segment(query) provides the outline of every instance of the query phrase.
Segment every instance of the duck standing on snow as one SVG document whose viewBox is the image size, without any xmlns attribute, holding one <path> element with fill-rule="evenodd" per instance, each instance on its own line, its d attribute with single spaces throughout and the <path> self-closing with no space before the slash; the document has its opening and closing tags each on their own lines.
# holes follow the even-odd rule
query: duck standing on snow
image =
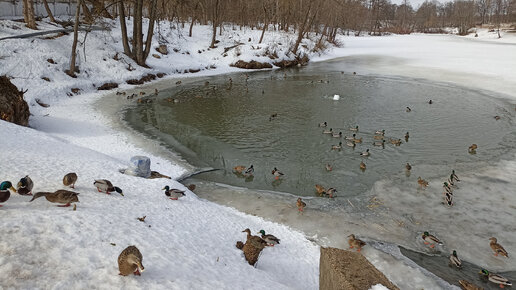
<svg viewBox="0 0 516 290">
<path fill-rule="evenodd" d="M 248 242 L 254 246 L 254 247 L 263 249 L 266 245 L 267 247 L 267 242 L 258 236 L 253 236 L 249 228 L 248 228 L 241 232 L 246 232 L 247 234 L 247 239 L 246 243 Z"/>
<path fill-rule="evenodd" d="M 442 245 L 444 244 L 438 239 L 434 236 L 429 234 L 428 232 L 424 232 L 422 236 L 425 246 L 426 245 L 430 244 L 430 247 L 433 248 L 435 247 L 435 244 Z"/>
<path fill-rule="evenodd" d="M 251 166 L 244 172 L 244 175 L 248 176 L 252 176 L 254 173 L 254 169 L 253 165 L 249 165 Z"/>
<path fill-rule="evenodd" d="M 283 173 L 279 171 L 275 166 L 274 169 L 272 171 L 272 175 L 274 175 L 276 180 L 277 180 L 284 175 Z"/>
<path fill-rule="evenodd" d="M 504 286 L 512 286 L 512 283 L 506 278 L 500 275 L 491 273 L 488 271 L 484 269 L 483 269 L 478 273 L 481 274 L 488 279 L 488 281 L 492 282 L 499 285 L 501 287 L 499 288 L 504 288 Z"/>
<path fill-rule="evenodd" d="M 260 230 L 259 233 L 261 233 L 261 238 L 269 244 L 267 245 L 273 246 L 277 244 L 280 244 L 280 239 L 276 238 L 274 235 L 270 234 L 265 234 L 265 232 L 264 230 Z"/>
<path fill-rule="evenodd" d="M 132 274 L 140 276 L 145 269 L 142 263 L 143 258 L 141 253 L 136 246 L 129 246 L 121 252 L 118 258 L 119 275 L 126 276 Z"/>
<path fill-rule="evenodd" d="M 11 190 L 16 193 L 16 189 L 13 187 L 11 182 L 9 181 L 5 181 L 1 183 L 0 184 L 0 203 L 4 203 L 5 202 L 9 199 L 11 194 L 10 191 Z M 0 205 L 1 208 L 3 206 L 1 205 Z"/>
<path fill-rule="evenodd" d="M 356 248 L 358 253 L 359 252 L 360 252 L 362 247 L 366 245 L 366 243 L 361 240 L 356 238 L 354 234 L 352 234 L 348 236 L 348 243 L 351 249 L 352 248 Z"/>
<path fill-rule="evenodd" d="M 462 267 L 462 263 L 460 259 L 459 259 L 457 255 L 456 250 L 453 250 L 452 254 L 449 256 L 449 260 L 450 260 L 449 266 L 457 266 L 455 267 L 460 268 Z"/>
<path fill-rule="evenodd" d="M 302 213 L 303 212 L 305 207 L 306 207 L 306 203 L 301 200 L 303 199 L 299 198 L 298 197 L 296 204 L 296 205 L 298 209 L 298 211 Z"/>
<path fill-rule="evenodd" d="M 184 191 L 177 189 L 170 189 L 170 187 L 169 186 L 165 186 L 162 190 L 165 190 L 165 194 L 168 198 L 169 196 L 171 200 L 177 200 L 182 197 L 185 196 Z"/>
<path fill-rule="evenodd" d="M 78 178 L 76 173 L 69 173 L 65 175 L 63 179 L 63 184 L 66 186 L 70 186 L 68 187 L 74 188 L 75 182 L 76 184 L 77 178 Z"/>
<path fill-rule="evenodd" d="M 124 196 L 122 191 L 119 187 L 113 186 L 113 185 L 109 180 L 103 179 L 98 179 L 100 180 L 95 180 L 94 185 L 100 193 L 101 192 L 106 192 L 106 194 L 110 194 L 110 192 L 114 192 L 114 191 L 118 192 L 121 196 Z"/>
<path fill-rule="evenodd" d="M 32 180 L 31 179 L 27 174 L 25 177 L 21 178 L 17 185 L 17 192 L 21 195 L 32 195 L 32 190 L 34 185 Z"/>
<path fill-rule="evenodd" d="M 495 256 L 499 256 L 497 255 L 500 254 L 503 256 L 508 257 L 508 253 L 507 252 L 501 245 L 497 243 L 497 239 L 493 237 L 492 237 L 488 240 L 490 240 L 490 246 L 495 253 Z"/>
<path fill-rule="evenodd" d="M 54 192 L 39 192 L 35 193 L 33 197 L 30 201 L 31 202 L 38 198 L 43 196 L 44 197 L 50 202 L 55 203 L 60 203 L 65 205 L 58 205 L 58 207 L 67 207 L 71 205 L 71 203 L 75 202 L 79 202 L 78 197 L 79 193 L 74 192 L 66 190 L 58 190 Z"/>
</svg>

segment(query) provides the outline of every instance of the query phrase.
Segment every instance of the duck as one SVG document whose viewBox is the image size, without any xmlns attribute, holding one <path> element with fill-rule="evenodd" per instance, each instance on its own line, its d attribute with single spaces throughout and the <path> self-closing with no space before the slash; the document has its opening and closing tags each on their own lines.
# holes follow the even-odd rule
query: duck
<svg viewBox="0 0 516 290">
<path fill-rule="evenodd" d="M 350 141 L 352 142 L 349 141 L 345 143 L 347 144 L 346 145 L 349 147 L 355 148 L 356 144 L 357 143 Z"/>
<path fill-rule="evenodd" d="M 332 137 L 335 138 L 341 138 L 342 136 L 342 132 L 338 132 L 340 133 L 332 133 Z"/>
<path fill-rule="evenodd" d="M 508 257 L 508 253 L 507 252 L 501 245 L 497 243 L 497 239 L 494 237 L 492 237 L 488 240 L 490 240 L 490 246 L 495 253 L 495 256 L 499 256 L 497 255 L 500 254 L 503 256 Z"/>
<path fill-rule="evenodd" d="M 475 153 L 477 148 L 478 148 L 477 144 L 473 144 L 468 148 L 468 152 L 471 153 Z"/>
<path fill-rule="evenodd" d="M 453 182 L 460 182 L 460 180 L 456 174 L 455 175 L 455 170 L 452 170 L 452 172 L 450 176 L 450 180 Z"/>
<path fill-rule="evenodd" d="M 298 197 L 296 204 L 297 207 L 299 212 L 303 212 L 305 207 L 306 207 L 306 203 L 301 200 L 303 199 L 299 198 Z"/>
<path fill-rule="evenodd" d="M 430 99 L 428 103 L 429 104 L 433 104 L 433 101 Z"/>
<path fill-rule="evenodd" d="M 330 149 L 335 150 L 340 150 L 342 147 L 342 142 L 338 142 L 340 143 L 337 145 L 332 145 L 332 148 Z"/>
<path fill-rule="evenodd" d="M 233 171 L 240 174 L 245 170 L 246 170 L 246 167 L 241 165 L 237 165 L 239 166 L 235 166 L 233 169 Z"/>
<path fill-rule="evenodd" d="M 72 188 L 74 188 L 75 182 L 76 184 L 77 178 L 78 178 L 76 173 L 67 173 L 63 178 L 63 185 L 68 186 Z"/>
<path fill-rule="evenodd" d="M 393 144 L 397 146 L 400 146 L 402 143 L 401 139 L 394 139 L 390 138 L 390 140 L 389 140 L 391 144 Z"/>
<path fill-rule="evenodd" d="M 465 280 L 459 280 L 459 284 L 461 285 L 462 289 L 467 290 L 483 290 L 483 288 L 477 286 Z"/>
<path fill-rule="evenodd" d="M 406 108 L 406 112 L 411 112 L 411 108 L 407 106 Z"/>
<path fill-rule="evenodd" d="M 9 181 L 2 181 L 4 182 L 0 183 L 0 203 L 2 203 L 6 202 L 9 199 L 11 194 L 10 191 L 16 192 L 16 189 L 13 187 L 11 182 Z M 0 204 L 0 208 L 1 207 L 3 206 Z"/>
<path fill-rule="evenodd" d="M 118 257 L 119 275 L 126 276 L 132 273 L 135 275 L 141 276 L 141 274 L 145 269 L 142 263 L 143 257 L 139 250 L 136 246 L 132 245 L 133 246 L 129 246 L 122 251 Z"/>
<path fill-rule="evenodd" d="M 417 181 L 421 188 L 425 187 L 426 188 L 429 184 L 429 182 L 425 180 L 420 177 L 419 176 Z"/>
<path fill-rule="evenodd" d="M 407 162 L 405 166 L 406 170 L 409 171 L 412 169 L 412 166 Z"/>
<path fill-rule="evenodd" d="M 118 192 L 122 197 L 123 195 L 124 197 L 123 192 L 119 187 L 113 186 L 113 184 L 108 180 L 104 179 L 94 180 L 94 185 L 100 193 L 101 192 L 106 192 L 106 194 L 110 194 L 110 192 L 114 192 L 114 191 Z"/>
<path fill-rule="evenodd" d="M 357 249 L 357 252 L 360 252 L 362 247 L 366 245 L 366 243 L 361 240 L 356 238 L 354 234 L 352 234 L 348 236 L 348 243 L 350 247 L 350 249 L 355 248 Z"/>
<path fill-rule="evenodd" d="M 326 121 L 324 122 L 319 124 L 319 127 L 327 127 L 327 122 Z"/>
<path fill-rule="evenodd" d="M 350 131 L 358 132 L 359 130 L 359 126 L 357 125 L 354 127 L 349 128 Z"/>
<path fill-rule="evenodd" d="M 445 183 L 444 181 L 443 186 L 445 193 L 453 194 L 453 191 L 450 185 L 446 182 Z"/>
<path fill-rule="evenodd" d="M 451 193 L 445 192 L 444 195 L 444 204 L 450 206 L 450 207 L 453 206 L 453 195 Z"/>
<path fill-rule="evenodd" d="M 498 116 L 494 116 L 495 121 L 496 120 L 500 120 L 501 118 L 501 117 L 497 115 Z"/>
<path fill-rule="evenodd" d="M 355 143 L 362 143 L 362 139 L 364 138 L 360 137 L 362 138 L 354 138 L 352 141 Z"/>
<path fill-rule="evenodd" d="M 257 248 L 262 249 L 268 245 L 268 243 L 260 237 L 251 235 L 251 232 L 249 228 L 247 228 L 241 232 L 247 232 L 247 239 L 246 243 L 250 243 L 252 245 Z"/>
<path fill-rule="evenodd" d="M 280 244 L 280 239 L 271 234 L 266 234 L 264 230 L 263 229 L 258 232 L 261 233 L 261 238 L 269 244 L 267 245 L 273 246 L 277 244 Z"/>
<path fill-rule="evenodd" d="M 275 166 L 273 170 L 272 169 L 272 174 L 274 175 L 276 180 L 277 180 L 284 175 L 283 173 L 279 171 Z"/>
<path fill-rule="evenodd" d="M 407 131 L 404 137 L 406 142 L 408 142 L 409 138 L 409 132 Z"/>
<path fill-rule="evenodd" d="M 367 170 L 366 169 L 366 165 L 362 160 L 360 164 L 360 169 L 363 171 Z"/>
<path fill-rule="evenodd" d="M 500 275 L 491 273 L 488 271 L 484 269 L 483 269 L 478 273 L 481 274 L 488 279 L 488 281 L 492 282 L 499 285 L 501 287 L 499 288 L 504 288 L 504 286 L 512 286 L 512 283 L 506 278 Z"/>
<path fill-rule="evenodd" d="M 168 198 L 169 196 L 171 200 L 177 200 L 185 195 L 184 191 L 177 189 L 172 189 L 168 186 L 166 186 L 161 190 L 165 190 L 165 194 Z"/>
<path fill-rule="evenodd" d="M 384 147 L 385 145 L 385 140 L 380 141 L 382 142 L 378 141 L 379 142 L 373 142 L 373 145 L 376 146 L 380 146 Z"/>
<path fill-rule="evenodd" d="M 385 132 L 385 130 L 380 130 L 382 131 L 378 130 L 374 132 L 376 133 L 374 134 L 384 136 Z"/>
<path fill-rule="evenodd" d="M 252 176 L 254 173 L 254 166 L 251 164 L 249 168 L 244 172 L 244 175 L 248 176 Z"/>
<path fill-rule="evenodd" d="M 356 135 L 356 134 L 351 135 L 353 136 L 345 136 L 345 140 L 348 140 L 353 141 L 355 139 Z"/>
<path fill-rule="evenodd" d="M 462 267 L 462 263 L 460 259 L 458 258 L 456 250 L 453 250 L 452 254 L 449 257 L 450 262 L 449 265 L 451 266 L 453 265 L 457 267 L 457 268 L 461 268 Z"/>
<path fill-rule="evenodd" d="M 370 156 L 370 154 L 369 149 L 366 149 L 366 151 L 360 153 L 360 156 L 366 156 L 364 157 Z"/>
<path fill-rule="evenodd" d="M 326 163 L 325 168 L 327 171 L 332 171 L 333 167 L 329 164 L 327 164 Z"/>
<path fill-rule="evenodd" d="M 326 193 L 326 190 L 322 185 L 316 184 L 315 187 L 317 195 L 321 197 L 322 196 Z"/>
<path fill-rule="evenodd" d="M 333 198 L 337 195 L 335 195 L 337 192 L 338 191 L 334 188 L 330 188 L 326 191 L 326 195 L 327 194 L 329 198 Z"/>
<path fill-rule="evenodd" d="M 21 195 L 32 195 L 32 191 L 34 184 L 31 178 L 27 175 L 25 177 L 21 178 L 19 182 L 17 184 L 17 192 Z"/>
<path fill-rule="evenodd" d="M 54 192 L 39 192 L 35 193 L 33 197 L 30 201 L 31 202 L 40 197 L 45 197 L 49 202 L 56 203 L 65 204 L 63 205 L 58 205 L 58 207 L 67 207 L 71 205 L 71 203 L 75 202 L 79 202 L 78 195 L 80 194 L 78 193 L 66 190 L 58 190 Z"/>
<path fill-rule="evenodd" d="M 425 246 L 426 245 L 430 244 L 430 247 L 433 248 L 435 247 L 435 244 L 442 245 L 444 244 L 438 239 L 434 236 L 429 234 L 428 232 L 424 232 L 422 236 Z"/>
<path fill-rule="evenodd" d="M 333 131 L 331 127 L 329 130 L 323 130 L 323 132 L 321 133 L 326 134 L 333 134 Z"/>
<path fill-rule="evenodd" d="M 382 135 L 375 135 L 372 137 L 376 140 L 383 140 L 384 138 L 384 136 Z"/>
</svg>

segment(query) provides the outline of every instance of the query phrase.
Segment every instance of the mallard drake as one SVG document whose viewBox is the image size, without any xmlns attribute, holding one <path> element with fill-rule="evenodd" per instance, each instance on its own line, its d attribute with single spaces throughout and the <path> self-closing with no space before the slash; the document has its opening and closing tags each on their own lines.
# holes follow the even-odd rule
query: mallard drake
<svg viewBox="0 0 516 290">
<path fill-rule="evenodd" d="M 506 278 L 500 275 L 491 273 L 488 271 L 484 269 L 483 269 L 478 273 L 481 274 L 488 279 L 488 281 L 492 282 L 499 285 L 501 287 L 499 288 L 504 288 L 504 286 L 512 286 L 512 283 Z"/>
<path fill-rule="evenodd" d="M 80 194 L 78 193 L 66 190 L 58 190 L 54 192 L 39 192 L 35 193 L 33 197 L 30 201 L 31 202 L 38 198 L 44 196 L 47 200 L 48 201 L 54 203 L 60 203 L 65 205 L 58 205 L 58 207 L 67 207 L 71 205 L 71 203 L 75 202 L 79 202 L 78 195 Z"/>
<path fill-rule="evenodd" d="M 16 189 L 13 187 L 11 182 L 9 181 L 5 181 L 1 183 L 0 184 L 0 203 L 4 203 L 5 202 L 9 199 L 11 194 L 10 191 L 11 190 L 16 193 Z M 0 205 L 1 208 L 3 206 L 1 205 Z"/>
<path fill-rule="evenodd" d="M 443 185 L 444 192 L 451 194 L 453 194 L 453 191 L 450 185 L 446 182 L 444 182 Z"/>
<path fill-rule="evenodd" d="M 254 167 L 255 166 L 251 165 L 250 166 L 244 173 L 244 175 L 248 176 L 252 176 L 254 173 Z"/>
<path fill-rule="evenodd" d="M 359 252 L 360 252 L 362 247 L 366 245 L 366 243 L 359 239 L 355 238 L 355 236 L 356 235 L 352 234 L 348 236 L 348 243 L 350 247 L 350 249 L 352 248 L 356 248 L 358 253 Z"/>
<path fill-rule="evenodd" d="M 420 186 L 420 188 L 424 188 L 422 187 L 426 188 L 429 184 L 429 182 L 425 180 L 420 177 L 419 176 L 417 181 Z"/>
<path fill-rule="evenodd" d="M 169 186 L 165 186 L 162 190 L 165 190 L 165 194 L 168 198 L 169 196 L 171 200 L 177 200 L 182 197 L 185 196 L 184 191 L 177 189 L 170 189 L 170 187 Z"/>
<path fill-rule="evenodd" d="M 298 197 L 296 204 L 297 207 L 299 212 L 303 212 L 305 207 L 306 207 L 306 203 L 301 200 L 303 199 L 299 198 Z"/>
<path fill-rule="evenodd" d="M 406 142 L 408 142 L 409 138 L 409 132 L 406 132 L 405 136 L 404 137 Z"/>
<path fill-rule="evenodd" d="M 354 138 L 352 141 L 355 143 L 362 143 L 362 139 L 364 138 L 360 137 L 362 138 Z"/>
<path fill-rule="evenodd" d="M 409 171 L 412 169 L 412 166 L 407 162 L 405 166 L 406 170 Z"/>
<path fill-rule="evenodd" d="M 332 167 L 330 164 L 326 164 L 325 167 L 326 170 L 328 171 L 332 171 L 333 168 Z"/>
<path fill-rule="evenodd" d="M 508 253 L 507 252 L 501 245 L 497 243 L 497 239 L 493 237 L 492 237 L 488 240 L 490 240 L 490 246 L 495 253 L 495 256 L 499 256 L 497 255 L 500 254 L 503 256 L 508 257 Z"/>
<path fill-rule="evenodd" d="M 383 140 L 384 138 L 384 136 L 382 135 L 375 135 L 372 137 L 376 140 Z"/>
<path fill-rule="evenodd" d="M 341 138 L 342 136 L 342 132 L 338 132 L 340 133 L 332 133 L 332 137 L 335 138 Z"/>
<path fill-rule="evenodd" d="M 121 252 L 118 258 L 119 275 L 126 276 L 132 274 L 140 276 L 145 269 L 142 263 L 143 257 L 139 249 L 135 246 L 129 246 Z"/>
<path fill-rule="evenodd" d="M 438 239 L 434 236 L 429 234 L 428 232 L 424 232 L 422 236 L 425 246 L 426 245 L 430 244 L 430 247 L 433 248 L 435 247 L 435 244 L 442 245 L 443 243 Z"/>
<path fill-rule="evenodd" d="M 316 184 L 315 186 L 316 192 L 318 196 L 323 196 L 326 192 L 326 190 L 322 185 Z"/>
<path fill-rule="evenodd" d="M 338 191 L 334 188 L 329 188 L 328 190 L 327 188 L 326 194 L 327 194 L 329 198 L 333 198 L 337 195 L 335 195 L 337 192 Z"/>
<path fill-rule="evenodd" d="M 333 131 L 331 127 L 329 130 L 323 130 L 323 132 L 321 133 L 326 134 L 333 134 Z"/>
<path fill-rule="evenodd" d="M 365 157 L 370 156 L 370 154 L 369 149 L 366 149 L 366 151 L 360 153 L 361 156 L 367 156 Z"/>
<path fill-rule="evenodd" d="M 324 122 L 319 124 L 319 127 L 327 127 L 327 122 L 326 121 Z"/>
<path fill-rule="evenodd" d="M 374 132 L 376 133 L 374 134 L 384 136 L 385 132 L 385 130 L 381 130 L 381 131 L 378 130 Z"/>
<path fill-rule="evenodd" d="M 281 172 L 275 167 L 274 168 L 272 171 L 272 175 L 274 175 L 276 180 L 277 180 L 285 174 Z"/>
<path fill-rule="evenodd" d="M 459 280 L 459 283 L 462 288 L 462 289 L 467 290 L 484 290 L 484 289 L 473 284 L 465 280 Z"/>
<path fill-rule="evenodd" d="M 444 192 L 443 195 L 444 193 L 444 204 L 450 206 L 450 207 L 453 206 L 453 196 L 452 194 L 448 192 Z"/>
<path fill-rule="evenodd" d="M 251 235 L 251 232 L 249 228 L 248 228 L 241 232 L 246 232 L 247 234 L 247 239 L 246 243 L 250 243 L 252 245 L 256 248 L 262 249 L 268 245 L 267 242 L 258 236 L 255 236 Z"/>
<path fill-rule="evenodd" d="M 347 144 L 346 145 L 349 147 L 355 148 L 356 144 L 355 142 L 351 141 L 352 142 L 349 141 L 345 143 Z"/>
<path fill-rule="evenodd" d="M 276 238 L 274 235 L 270 234 L 265 234 L 265 232 L 264 230 L 260 230 L 259 233 L 261 233 L 261 238 L 269 244 L 267 245 L 273 246 L 277 244 L 280 244 L 280 239 Z"/>
<path fill-rule="evenodd" d="M 459 259 L 457 255 L 456 250 L 453 250 L 452 254 L 449 257 L 450 262 L 449 265 L 451 266 L 453 265 L 457 267 L 457 268 L 461 268 L 462 267 L 462 263 L 460 259 Z"/>
<path fill-rule="evenodd" d="M 31 179 L 27 174 L 25 177 L 21 178 L 19 182 L 17 184 L 17 192 L 21 195 L 32 195 L 32 190 L 34 185 L 32 180 Z"/>
<path fill-rule="evenodd" d="M 359 126 L 357 125 L 354 127 L 349 128 L 350 131 L 358 132 L 359 130 Z"/>
<path fill-rule="evenodd" d="M 337 145 L 332 145 L 332 148 L 330 149 L 335 150 L 340 150 L 342 147 L 342 142 L 338 142 L 340 143 Z"/>
<path fill-rule="evenodd" d="M 351 135 L 353 136 L 345 136 L 345 140 L 350 140 L 351 141 L 355 139 L 356 135 L 356 134 Z"/>
<path fill-rule="evenodd" d="M 411 108 L 407 106 L 406 108 L 406 112 L 411 112 Z"/>
<path fill-rule="evenodd" d="M 110 192 L 114 192 L 114 191 L 118 192 L 121 196 L 124 196 L 122 191 L 119 187 L 113 186 L 113 184 L 108 180 L 104 179 L 94 180 L 94 185 L 100 193 L 101 192 L 106 192 L 106 194 L 110 194 Z"/>
<path fill-rule="evenodd" d="M 76 184 L 77 178 L 78 178 L 76 173 L 67 173 L 63 178 L 63 184 L 66 186 L 70 186 L 68 187 L 74 188 L 75 182 Z"/>
<path fill-rule="evenodd" d="M 429 100 L 428 104 L 433 104 L 433 101 L 431 100 Z"/>
<path fill-rule="evenodd" d="M 475 153 L 477 148 L 478 148 L 477 144 L 473 144 L 468 148 L 468 152 L 471 153 Z"/>
<path fill-rule="evenodd" d="M 450 180 L 453 182 L 460 182 L 460 180 L 456 174 L 455 175 L 455 170 L 452 170 L 452 172 L 450 176 Z"/>
<path fill-rule="evenodd" d="M 380 141 L 382 142 L 373 142 L 373 146 L 380 146 L 384 147 L 385 145 L 385 140 Z"/>
<path fill-rule="evenodd" d="M 362 160 L 360 164 L 360 168 L 362 171 L 366 170 L 366 165 Z"/>
<path fill-rule="evenodd" d="M 246 167 L 241 165 L 237 165 L 239 166 L 235 166 L 233 169 L 233 171 L 240 174 L 245 170 L 246 170 Z"/>
</svg>

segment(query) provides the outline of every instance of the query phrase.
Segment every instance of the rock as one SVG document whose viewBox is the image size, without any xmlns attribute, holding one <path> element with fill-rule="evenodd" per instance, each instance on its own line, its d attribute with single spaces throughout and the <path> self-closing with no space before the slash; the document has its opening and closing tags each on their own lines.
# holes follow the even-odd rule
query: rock
<svg viewBox="0 0 516 290">
<path fill-rule="evenodd" d="M 362 254 L 335 248 L 327 248 L 321 247 L 320 262 L 320 267 L 319 288 L 327 290 L 354 290 L 369 289 L 374 285 L 381 284 L 390 289 L 400 290 L 396 286 L 387 279 L 384 274 L 374 267 Z"/>
<path fill-rule="evenodd" d="M 155 49 L 160 53 L 164 55 L 167 55 L 168 54 L 168 50 L 166 45 L 162 44 L 157 48 Z"/>
<path fill-rule="evenodd" d="M 159 59 L 161 58 L 160 55 L 156 54 L 152 54 L 153 57 Z"/>
<path fill-rule="evenodd" d="M 50 59 L 47 59 L 47 63 L 48 62 L 52 64 L 56 64 L 56 63 L 52 58 L 48 58 Z"/>
<path fill-rule="evenodd" d="M 130 79 L 126 81 L 127 84 L 134 85 L 139 85 L 143 84 L 143 81 L 136 79 Z"/>
<path fill-rule="evenodd" d="M 30 113 L 28 104 L 26 102 L 23 98 L 24 92 L 18 90 L 18 88 L 13 84 L 11 82 L 8 77 L 4 76 L 0 76 L 0 119 L 13 123 L 24 126 L 28 126 L 28 121 Z"/>
<path fill-rule="evenodd" d="M 269 63 L 263 62 L 258 62 L 253 60 L 249 62 L 246 62 L 242 60 L 238 60 L 236 63 L 232 64 L 231 65 L 231 66 L 239 68 L 248 69 L 257 69 L 272 68 L 272 65 Z"/>
<path fill-rule="evenodd" d="M 157 73 L 156 76 L 159 78 L 161 78 L 165 76 L 167 74 L 163 73 L 159 72 L 161 73 Z"/>
<path fill-rule="evenodd" d="M 118 84 L 116 83 L 106 83 L 104 84 L 97 89 L 100 90 L 110 90 L 114 88 L 117 88 L 118 86 Z"/>
</svg>

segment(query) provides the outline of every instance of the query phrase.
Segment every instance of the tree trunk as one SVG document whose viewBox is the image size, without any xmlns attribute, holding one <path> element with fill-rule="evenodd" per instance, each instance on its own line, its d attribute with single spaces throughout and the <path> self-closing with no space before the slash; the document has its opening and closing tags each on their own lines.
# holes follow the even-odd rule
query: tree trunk
<svg viewBox="0 0 516 290">
<path fill-rule="evenodd" d="M 76 9 L 75 19 L 74 28 L 74 36 L 73 40 L 71 58 L 69 71 L 66 73 L 72 77 L 75 77 L 76 65 L 75 66 L 76 60 L 76 52 L 78 36 L 78 28 L 80 19 L 79 17 L 80 13 L 80 9 L 82 0 L 78 0 L 79 3 L 77 4 Z"/>
<path fill-rule="evenodd" d="M 37 29 L 36 23 L 35 20 L 34 10 L 33 1 L 31 0 L 23 0 L 23 8 L 24 20 L 26 24 L 27 27 L 31 29 Z"/>
<path fill-rule="evenodd" d="M 125 14 L 124 5 L 122 0 L 118 2 L 120 22 L 121 27 L 122 39 L 124 49 L 124 53 L 128 56 L 132 58 L 133 58 L 133 54 L 129 45 L 127 33 L 127 31 L 125 19 Z"/>
<path fill-rule="evenodd" d="M 136 0 L 134 12 L 133 26 L 134 34 L 133 34 L 135 38 L 134 41 L 133 52 L 134 50 L 135 61 L 140 65 L 144 65 L 143 53 L 143 46 L 142 23 L 143 14 L 142 16 L 143 5 L 143 0 Z"/>
<path fill-rule="evenodd" d="M 305 27 L 306 27 L 309 20 L 309 16 L 311 9 L 311 1 L 308 7 L 307 12 L 304 19 L 302 24 L 299 25 L 298 30 L 298 36 L 294 47 L 292 52 L 295 56 L 297 53 L 298 48 L 303 38 Z"/>
<path fill-rule="evenodd" d="M 264 26 L 262 30 L 261 36 L 259 42 L 259 44 L 261 44 L 263 40 L 264 36 L 266 30 L 268 25 L 267 21 L 265 21 Z"/>
<path fill-rule="evenodd" d="M 85 18 L 88 23 L 93 23 L 93 17 L 89 9 L 84 1 L 83 1 L 81 6 L 83 11 L 83 14 Z"/>
<path fill-rule="evenodd" d="M 217 26 L 214 22 L 213 24 L 213 29 L 212 38 L 210 46 L 210 48 L 215 48 L 216 36 L 216 32 Z"/>
<path fill-rule="evenodd" d="M 192 37 L 193 26 L 195 21 L 195 19 L 193 16 L 192 18 L 189 30 L 189 37 Z"/>
<path fill-rule="evenodd" d="M 47 0 L 43 0 L 43 3 L 48 16 L 49 17 L 51 22 L 56 23 L 56 21 L 51 11 L 47 2 Z"/>
<path fill-rule="evenodd" d="M 157 0 L 152 0 L 151 4 L 151 9 L 149 19 L 149 23 L 146 40 L 145 45 L 145 49 L 142 62 L 143 62 L 143 66 L 145 66 L 145 61 L 147 58 L 150 52 L 152 40 L 154 29 L 154 25 L 156 17 L 156 14 Z"/>
</svg>

